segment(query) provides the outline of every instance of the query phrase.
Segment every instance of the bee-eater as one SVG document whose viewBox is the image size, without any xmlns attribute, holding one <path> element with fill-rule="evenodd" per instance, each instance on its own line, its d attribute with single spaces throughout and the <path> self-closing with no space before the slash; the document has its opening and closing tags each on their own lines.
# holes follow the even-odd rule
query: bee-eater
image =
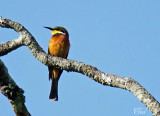
<svg viewBox="0 0 160 116">
<path fill-rule="evenodd" d="M 48 54 L 59 57 L 66 58 L 67 58 L 70 47 L 69 36 L 68 31 L 63 27 L 57 26 L 53 28 L 49 27 L 44 27 L 51 30 L 52 36 L 49 42 L 48 50 Z M 51 89 L 49 97 L 49 99 L 56 101 L 58 101 L 58 81 L 63 71 L 61 68 L 55 68 L 51 66 L 48 66 L 49 74 L 49 81 L 50 79 L 52 80 Z"/>
</svg>

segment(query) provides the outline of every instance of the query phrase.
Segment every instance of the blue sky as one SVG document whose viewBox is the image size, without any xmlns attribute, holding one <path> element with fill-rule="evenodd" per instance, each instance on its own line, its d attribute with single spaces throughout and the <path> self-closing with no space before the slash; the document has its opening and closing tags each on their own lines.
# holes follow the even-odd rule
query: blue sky
<svg viewBox="0 0 160 116">
<path fill-rule="evenodd" d="M 38 1 L 29 0 L 25 1 L 15 0 L 17 1 L 7 0 L 1 1 L 0 14 L 2 17 L 7 18 L 20 23 L 26 27 L 33 35 L 44 50 L 47 51 L 48 47 L 48 43 L 51 36 L 50 31 L 42 27 L 47 26 L 53 27 L 58 25 L 63 26 L 69 31 L 71 46 L 68 58 L 86 63 L 94 66 L 106 73 L 115 74 L 121 76 L 133 78 L 143 86 L 160 102 L 160 94 L 159 90 L 160 80 L 159 76 L 160 74 L 160 32 L 160 6 L 159 8 L 160 1 L 158 0 L 150 1 L 152 0 L 83 0 L 79 1 L 73 0 L 56 0 Z M 19 48 L 16 50 L 1 58 L 8 68 L 10 75 L 25 92 L 26 100 L 26 105 L 30 113 L 34 116 L 91 116 L 89 115 L 98 116 L 139 116 L 143 115 L 148 116 L 152 115 L 140 101 L 130 92 L 122 89 L 104 86 L 79 73 L 69 72 L 64 71 L 59 81 L 59 101 L 57 102 L 50 101 L 48 98 L 50 90 L 50 83 L 48 79 L 48 71 L 47 67 L 35 59 L 26 46 Z M 15 115 L 6 97 L 0 94 L 0 109 L 1 115 L 10 116 Z M 0 28 L 0 42 L 5 42 L 17 38 L 18 34 L 10 29 Z M 134 110 L 138 111 L 139 108 L 146 113 L 140 115 L 140 112 L 134 112 Z"/>
</svg>

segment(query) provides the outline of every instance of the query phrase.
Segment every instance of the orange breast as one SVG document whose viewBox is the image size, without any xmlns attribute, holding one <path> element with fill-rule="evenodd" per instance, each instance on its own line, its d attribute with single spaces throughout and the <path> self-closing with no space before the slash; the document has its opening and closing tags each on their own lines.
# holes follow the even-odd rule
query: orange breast
<svg viewBox="0 0 160 116">
<path fill-rule="evenodd" d="M 50 38 L 48 49 L 49 49 L 49 53 L 55 56 L 66 58 L 70 47 L 70 45 L 68 37 L 65 35 L 58 35 L 56 36 L 52 36 L 51 40 Z"/>
</svg>

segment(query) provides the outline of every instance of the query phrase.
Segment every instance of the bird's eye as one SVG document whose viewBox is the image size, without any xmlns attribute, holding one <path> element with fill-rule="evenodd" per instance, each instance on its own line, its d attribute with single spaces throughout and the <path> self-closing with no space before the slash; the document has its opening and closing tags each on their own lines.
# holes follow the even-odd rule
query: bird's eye
<svg viewBox="0 0 160 116">
<path fill-rule="evenodd" d="M 56 29 L 59 31 L 60 31 L 60 29 Z"/>
</svg>

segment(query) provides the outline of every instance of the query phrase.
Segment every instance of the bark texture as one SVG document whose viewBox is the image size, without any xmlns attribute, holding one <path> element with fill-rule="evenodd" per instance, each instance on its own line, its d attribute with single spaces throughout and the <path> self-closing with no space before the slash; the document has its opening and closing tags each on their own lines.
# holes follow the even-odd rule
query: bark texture
<svg viewBox="0 0 160 116">
<path fill-rule="evenodd" d="M 24 103 L 25 103 L 25 98 L 23 94 L 25 92 L 20 88 L 18 86 L 10 76 L 8 73 L 8 71 L 3 62 L 0 59 L 0 89 L 2 93 L 3 94 L 7 97 L 11 104 L 14 111 L 16 115 L 17 116 L 30 116 L 29 112 L 28 112 L 26 107 Z"/>
<path fill-rule="evenodd" d="M 62 58 L 49 55 L 43 51 L 43 50 L 36 41 L 34 37 L 29 33 L 27 29 L 26 29 L 20 24 L 12 21 L 8 19 L 5 19 L 1 17 L 0 20 L 0 26 L 2 27 L 9 28 L 13 29 L 20 34 L 19 38 L 16 39 L 0 45 L 0 56 L 6 55 L 6 54 L 19 47 L 24 45 L 28 47 L 31 52 L 39 61 L 48 66 L 60 67 L 65 70 L 67 71 L 71 71 L 78 72 L 87 76 L 99 83 L 105 85 L 113 87 L 121 88 L 127 90 L 131 92 L 144 104 L 145 104 L 148 109 L 156 116 L 160 116 L 160 105 L 158 101 L 144 88 L 137 82 L 131 78 L 123 77 L 122 77 L 115 75 L 105 73 L 90 65 L 80 62 L 72 60 L 64 59 Z"/>
</svg>

